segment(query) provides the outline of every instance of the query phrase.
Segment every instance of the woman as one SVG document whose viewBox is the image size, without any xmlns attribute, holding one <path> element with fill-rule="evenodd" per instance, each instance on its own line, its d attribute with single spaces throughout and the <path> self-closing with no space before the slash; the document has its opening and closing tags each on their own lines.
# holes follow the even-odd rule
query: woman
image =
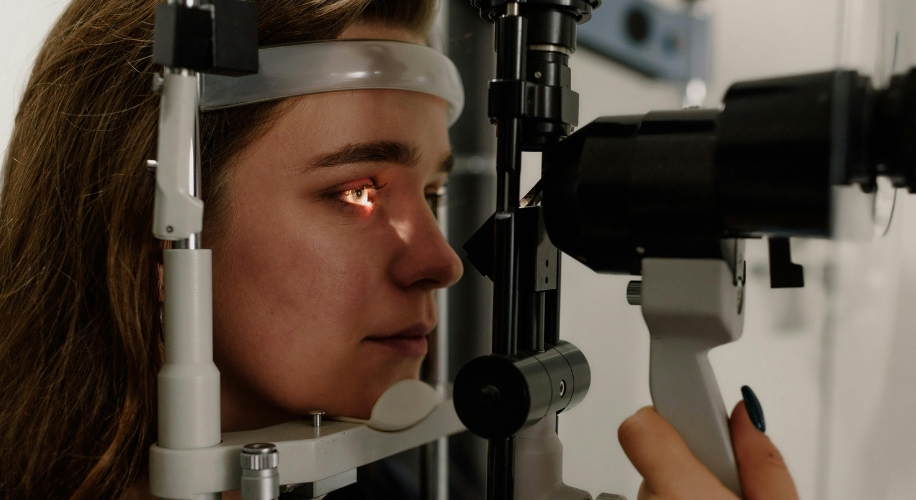
<svg viewBox="0 0 916 500">
<path fill-rule="evenodd" d="M 74 0 L 52 30 L 38 58 L 22 102 L 5 163 L 0 210 L 0 412 L 0 498 L 145 498 L 146 451 L 155 439 L 155 380 L 161 363 L 160 268 L 163 245 L 151 233 L 154 180 L 141 166 L 155 153 L 158 98 L 150 89 L 153 9 L 158 0 Z M 439 233 L 425 199 L 442 188 L 450 163 L 445 102 L 412 92 L 361 90 L 309 96 L 203 114 L 201 128 L 206 214 L 203 242 L 214 255 L 214 358 L 221 372 L 222 430 L 248 430 L 295 419 L 312 410 L 366 418 L 379 394 L 396 380 L 416 377 L 435 318 L 432 292 L 455 282 L 461 274 L 460 262 Z M 434 11 L 434 1 L 396 2 L 363 0 L 275 0 L 258 2 L 261 46 L 340 38 L 377 38 L 423 43 Z M 636 449 L 646 439 L 632 431 Z"/>
<path fill-rule="evenodd" d="M 222 430 L 254 429 L 294 419 L 312 410 L 366 418 L 380 393 L 397 380 L 416 377 L 435 318 L 433 290 L 453 284 L 461 274 L 460 261 L 442 237 L 425 197 L 435 196 L 444 183 L 450 163 L 445 101 L 419 93 L 365 90 L 311 96 L 202 114 L 201 128 L 206 217 L 202 240 L 214 255 L 214 358 L 221 371 Z M 163 245 L 151 233 L 154 179 L 141 165 L 155 154 L 158 98 L 149 87 L 155 69 L 150 61 L 155 0 L 76 0 L 66 9 L 41 50 L 22 102 L 4 168 L 0 239 L 0 315 L 4 328 L 0 343 L 0 498 L 118 498 L 143 481 L 149 445 L 155 440 L 155 380 L 161 361 L 159 267 Z M 382 38 L 423 44 L 434 12 L 434 1 L 399 2 L 274 0 L 258 3 L 261 46 L 338 38 Z"/>
</svg>

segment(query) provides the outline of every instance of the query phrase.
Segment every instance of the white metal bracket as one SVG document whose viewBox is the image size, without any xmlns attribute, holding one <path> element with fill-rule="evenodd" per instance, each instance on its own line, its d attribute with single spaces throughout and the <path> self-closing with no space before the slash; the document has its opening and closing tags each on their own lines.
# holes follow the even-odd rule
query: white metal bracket
<svg viewBox="0 0 916 500">
<path fill-rule="evenodd" d="M 591 500 L 592 496 L 586 491 L 569 486 L 564 483 L 562 475 L 563 459 L 563 446 L 556 432 L 556 414 L 552 413 L 516 434 L 515 467 L 515 500 Z"/>
<path fill-rule="evenodd" d="M 291 422 L 259 430 L 222 434 L 222 441 L 219 445 L 203 448 L 179 449 L 166 449 L 154 444 L 150 451 L 150 491 L 156 497 L 174 499 L 191 499 L 200 494 L 240 489 L 239 453 L 246 444 L 258 442 L 274 443 L 280 455 L 279 478 L 281 485 L 317 482 L 451 434 L 465 430 L 457 416 L 451 399 L 439 404 L 424 420 L 414 426 L 399 432 L 382 432 L 361 424 L 325 420 L 321 427 L 314 427 L 306 421 Z"/>
<path fill-rule="evenodd" d="M 202 231 L 203 202 L 192 193 L 192 184 L 195 180 L 192 169 L 197 161 L 198 113 L 198 74 L 165 72 L 161 96 L 156 176 L 156 186 L 153 231 L 157 238 L 171 241 L 186 239 Z"/>
</svg>

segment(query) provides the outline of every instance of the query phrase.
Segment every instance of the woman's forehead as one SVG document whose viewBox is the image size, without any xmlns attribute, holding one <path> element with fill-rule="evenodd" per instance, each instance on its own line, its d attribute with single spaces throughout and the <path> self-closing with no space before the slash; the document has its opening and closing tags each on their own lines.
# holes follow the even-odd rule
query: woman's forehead
<svg viewBox="0 0 916 500">
<path fill-rule="evenodd" d="M 250 146 L 243 162 L 260 164 L 271 171 L 284 171 L 291 175 L 312 171 L 331 172 L 333 168 L 314 168 L 352 164 L 384 163 L 412 165 L 425 172 L 448 173 L 452 162 L 447 125 L 447 105 L 445 101 L 429 95 L 410 91 L 378 90 L 355 90 L 303 96 L 289 99 L 288 104 L 280 107 L 279 113 L 265 133 Z"/>
<path fill-rule="evenodd" d="M 400 142 L 421 150 L 432 149 L 449 149 L 447 121 L 448 105 L 443 99 L 417 92 L 394 90 L 354 90 L 311 95 L 294 98 L 291 104 L 275 125 L 288 140 L 334 144 L 345 144 L 378 141 Z"/>
</svg>

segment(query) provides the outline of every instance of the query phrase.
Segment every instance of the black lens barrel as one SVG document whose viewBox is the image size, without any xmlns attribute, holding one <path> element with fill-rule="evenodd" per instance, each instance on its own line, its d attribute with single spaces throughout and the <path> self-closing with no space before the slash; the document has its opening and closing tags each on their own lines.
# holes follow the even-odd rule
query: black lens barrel
<svg viewBox="0 0 916 500">
<path fill-rule="evenodd" d="M 889 175 L 898 186 L 916 187 L 916 70 L 894 78 L 888 88 L 874 92 L 868 79 L 852 71 L 839 71 L 738 83 L 729 89 L 719 110 L 688 109 L 633 116 L 604 117 L 594 121 L 543 153 L 544 216 L 549 236 L 556 246 L 597 272 L 639 274 L 643 257 L 722 258 L 723 239 L 751 237 L 835 236 L 836 187 L 849 186 L 866 193 L 874 190 L 876 174 Z"/>
</svg>

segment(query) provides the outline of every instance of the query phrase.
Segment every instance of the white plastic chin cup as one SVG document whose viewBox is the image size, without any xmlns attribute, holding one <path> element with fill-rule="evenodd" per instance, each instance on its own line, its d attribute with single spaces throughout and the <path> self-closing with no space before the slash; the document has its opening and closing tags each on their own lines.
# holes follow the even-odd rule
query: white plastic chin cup
<svg viewBox="0 0 916 500">
<path fill-rule="evenodd" d="M 438 405 L 438 395 L 435 389 L 429 385 L 419 380 L 408 379 L 398 382 L 386 390 L 380 397 L 374 406 L 369 420 L 363 420 L 344 417 L 332 417 L 336 420 L 364 424 L 374 429 L 387 432 L 400 431 L 412 427 L 427 417 Z"/>
</svg>

